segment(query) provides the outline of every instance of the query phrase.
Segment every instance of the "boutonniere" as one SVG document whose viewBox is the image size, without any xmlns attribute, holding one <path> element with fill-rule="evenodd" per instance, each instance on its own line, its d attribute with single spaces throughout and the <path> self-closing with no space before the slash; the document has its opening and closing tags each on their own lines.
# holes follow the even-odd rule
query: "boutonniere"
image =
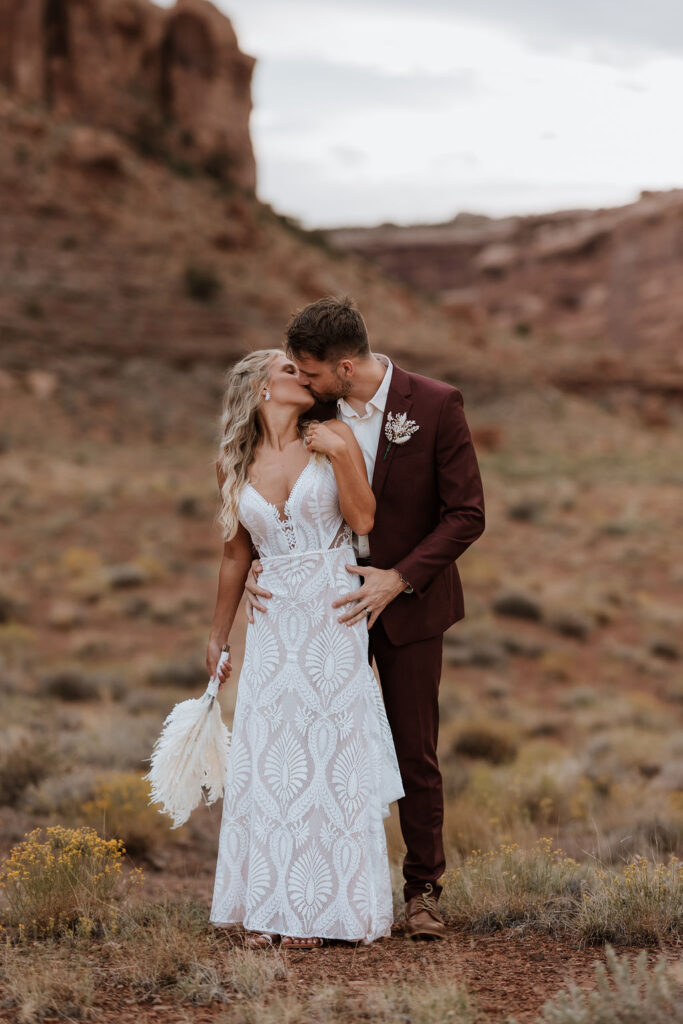
<svg viewBox="0 0 683 1024">
<path fill-rule="evenodd" d="M 383 457 L 383 461 L 387 458 L 389 452 L 393 444 L 404 445 L 419 428 L 415 421 L 407 419 L 407 413 L 395 414 L 388 412 L 387 419 L 385 425 L 385 435 L 389 442 L 386 448 Z"/>
</svg>

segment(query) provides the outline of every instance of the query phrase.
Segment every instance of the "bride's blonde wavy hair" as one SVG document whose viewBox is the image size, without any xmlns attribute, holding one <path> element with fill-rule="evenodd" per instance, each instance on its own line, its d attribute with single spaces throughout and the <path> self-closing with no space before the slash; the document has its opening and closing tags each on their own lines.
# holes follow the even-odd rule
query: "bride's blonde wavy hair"
<svg viewBox="0 0 683 1024">
<path fill-rule="evenodd" d="M 257 412 L 262 400 L 261 391 L 268 384 L 272 363 L 276 356 L 284 354 L 282 349 L 263 349 L 251 353 L 244 357 L 226 372 L 220 426 L 218 466 L 224 479 L 221 488 L 221 501 L 217 519 L 222 528 L 224 541 L 232 540 L 238 529 L 238 504 L 240 495 L 248 476 L 248 469 L 252 462 L 257 445 L 262 439 L 262 431 Z M 313 421 L 309 420 L 300 424 L 300 432 Z"/>
<path fill-rule="evenodd" d="M 226 372 L 220 424 L 219 454 L 218 461 L 221 474 L 224 478 L 221 489 L 221 504 L 217 517 L 222 529 L 224 541 L 230 540 L 235 536 L 238 526 L 237 508 L 240 494 L 247 479 L 248 468 L 253 460 L 255 448 L 263 436 L 256 412 L 262 400 L 261 391 L 268 384 L 271 366 L 276 356 L 283 353 L 278 349 L 265 349 L 253 352 L 244 357 Z"/>
</svg>

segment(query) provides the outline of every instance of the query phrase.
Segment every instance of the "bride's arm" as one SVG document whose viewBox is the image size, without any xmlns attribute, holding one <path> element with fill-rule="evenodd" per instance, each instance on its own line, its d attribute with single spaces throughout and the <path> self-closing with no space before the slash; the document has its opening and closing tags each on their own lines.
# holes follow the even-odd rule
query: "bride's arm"
<svg viewBox="0 0 683 1024">
<path fill-rule="evenodd" d="M 210 676 L 214 675 L 223 645 L 227 642 L 241 598 L 252 558 L 252 548 L 251 537 L 242 524 L 238 522 L 238 528 L 234 537 L 224 543 L 223 554 L 219 570 L 216 603 L 210 630 L 206 662 Z M 231 665 L 228 661 L 225 677 L 230 674 Z M 221 484 L 221 474 L 217 466 L 218 479 Z M 221 678 L 224 681 L 222 671 Z"/>
<path fill-rule="evenodd" d="M 349 426 L 337 419 L 313 424 L 306 433 L 310 439 L 309 450 L 321 452 L 329 457 L 335 474 L 339 495 L 340 508 L 343 518 L 358 535 L 369 534 L 373 527 L 376 502 L 368 480 L 366 467 L 362 452 Z"/>
<path fill-rule="evenodd" d="M 239 524 L 237 533 L 233 539 L 225 542 L 219 572 L 217 596 L 210 634 L 221 646 L 227 641 L 244 588 L 244 584 L 251 565 L 252 555 L 251 538 L 243 526 Z"/>
<path fill-rule="evenodd" d="M 227 642 L 242 595 L 246 578 L 250 568 L 252 556 L 251 539 L 244 527 L 240 524 L 236 535 L 232 540 L 225 542 L 219 573 L 216 604 L 210 631 L 206 659 L 206 664 L 210 677 L 215 674 L 223 645 Z M 231 660 L 221 667 L 220 676 L 221 684 L 227 680 L 232 668 Z"/>
</svg>

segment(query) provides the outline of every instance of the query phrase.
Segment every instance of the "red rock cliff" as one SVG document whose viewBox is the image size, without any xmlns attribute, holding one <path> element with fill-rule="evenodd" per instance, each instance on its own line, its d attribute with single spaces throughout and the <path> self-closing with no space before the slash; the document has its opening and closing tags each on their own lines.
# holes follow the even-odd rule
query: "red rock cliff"
<svg viewBox="0 0 683 1024">
<path fill-rule="evenodd" d="M 255 162 L 249 132 L 252 75 L 255 59 L 241 52 L 230 21 L 206 0 L 177 0 L 173 9 L 162 9 L 145 0 L 0 0 L 0 80 L 18 99 L 46 106 L 56 115 L 115 130 L 151 154 L 205 168 L 242 189 L 253 193 L 256 179 Z"/>
</svg>

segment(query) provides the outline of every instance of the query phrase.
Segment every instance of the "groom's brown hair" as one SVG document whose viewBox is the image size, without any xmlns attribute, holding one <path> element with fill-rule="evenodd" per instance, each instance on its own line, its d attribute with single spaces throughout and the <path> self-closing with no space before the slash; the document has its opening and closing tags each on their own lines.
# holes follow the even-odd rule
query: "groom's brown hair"
<svg viewBox="0 0 683 1024">
<path fill-rule="evenodd" d="M 366 325 L 353 300 L 347 296 L 340 298 L 329 296 L 308 304 L 292 316 L 286 330 L 286 348 L 292 356 L 310 356 L 320 361 L 336 360 L 350 355 L 368 355 L 370 351 Z"/>
</svg>

